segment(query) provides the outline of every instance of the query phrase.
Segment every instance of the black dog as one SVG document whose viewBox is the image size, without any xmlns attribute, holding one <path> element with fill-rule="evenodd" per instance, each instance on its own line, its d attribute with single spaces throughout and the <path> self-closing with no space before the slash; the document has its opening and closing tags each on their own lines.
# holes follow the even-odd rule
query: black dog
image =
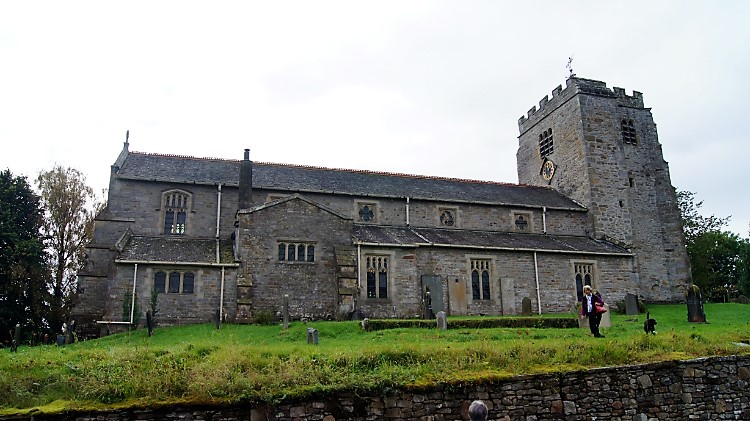
<svg viewBox="0 0 750 421">
<path fill-rule="evenodd" d="M 647 318 L 645 322 L 644 323 L 644 330 L 646 334 L 656 334 L 655 327 L 655 326 L 657 324 L 657 320 L 651 318 L 650 316 L 650 312 L 647 312 Z"/>
</svg>

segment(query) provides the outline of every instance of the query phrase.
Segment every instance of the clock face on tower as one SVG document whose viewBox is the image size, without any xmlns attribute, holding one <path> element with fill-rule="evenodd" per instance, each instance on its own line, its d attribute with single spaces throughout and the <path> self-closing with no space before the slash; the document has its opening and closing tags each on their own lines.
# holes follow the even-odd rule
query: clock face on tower
<svg viewBox="0 0 750 421">
<path fill-rule="evenodd" d="M 555 171 L 555 164 L 550 160 L 546 160 L 543 164 L 541 172 L 542 175 L 545 180 L 551 180 L 554 175 Z"/>
</svg>

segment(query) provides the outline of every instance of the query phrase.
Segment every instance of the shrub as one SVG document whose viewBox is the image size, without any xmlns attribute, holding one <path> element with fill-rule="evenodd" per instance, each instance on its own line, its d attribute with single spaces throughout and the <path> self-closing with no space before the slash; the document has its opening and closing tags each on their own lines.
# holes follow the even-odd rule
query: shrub
<svg viewBox="0 0 750 421">
<path fill-rule="evenodd" d="M 257 324 L 264 325 L 269 325 L 273 324 L 274 320 L 274 312 L 269 309 L 263 309 L 265 310 L 260 310 L 256 312 L 253 318 L 253 322 Z"/>
</svg>

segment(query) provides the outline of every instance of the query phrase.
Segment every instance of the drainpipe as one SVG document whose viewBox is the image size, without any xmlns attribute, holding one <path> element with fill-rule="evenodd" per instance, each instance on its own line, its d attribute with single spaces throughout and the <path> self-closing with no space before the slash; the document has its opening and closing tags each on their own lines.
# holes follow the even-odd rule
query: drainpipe
<svg viewBox="0 0 750 421">
<path fill-rule="evenodd" d="M 133 324 L 134 316 L 134 310 L 135 300 L 137 273 L 138 263 L 134 264 L 133 286 L 131 300 L 130 324 L 131 325 Z"/>
<path fill-rule="evenodd" d="M 362 292 L 361 291 L 361 247 L 358 243 L 357 248 L 357 275 L 358 293 Z"/>
<path fill-rule="evenodd" d="M 221 206 L 221 183 L 219 183 L 217 193 L 217 201 L 216 224 L 216 263 L 220 263 L 220 222 L 221 210 L 220 212 Z"/>
<path fill-rule="evenodd" d="M 408 226 L 410 225 L 410 221 L 409 208 L 410 199 L 407 195 L 406 200 L 406 225 Z"/>
<path fill-rule="evenodd" d="M 223 300 L 224 296 L 225 274 L 225 268 L 226 267 L 222 266 L 221 271 L 221 284 L 220 297 L 219 318 L 220 323 L 223 319 Z"/>
<path fill-rule="evenodd" d="M 538 308 L 538 312 L 540 315 L 542 314 L 541 303 L 540 293 L 539 278 L 538 268 L 537 253 L 538 252 L 534 251 L 534 264 L 535 274 L 536 288 L 537 296 Z"/>
<path fill-rule="evenodd" d="M 542 217 L 543 215 L 543 233 L 545 234 L 547 233 L 546 218 L 546 206 L 543 206 L 542 210 L 543 212 Z"/>
</svg>

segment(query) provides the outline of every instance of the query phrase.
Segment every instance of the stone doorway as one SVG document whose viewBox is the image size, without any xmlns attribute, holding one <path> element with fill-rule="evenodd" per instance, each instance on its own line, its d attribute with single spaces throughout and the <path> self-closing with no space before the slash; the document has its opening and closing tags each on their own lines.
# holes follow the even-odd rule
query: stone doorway
<svg viewBox="0 0 750 421">
<path fill-rule="evenodd" d="M 445 308 L 443 292 L 443 285 L 442 278 L 437 275 L 422 275 L 421 279 L 422 283 L 422 291 L 424 314 L 426 318 L 433 318 L 439 311 L 445 311 Z"/>
</svg>

